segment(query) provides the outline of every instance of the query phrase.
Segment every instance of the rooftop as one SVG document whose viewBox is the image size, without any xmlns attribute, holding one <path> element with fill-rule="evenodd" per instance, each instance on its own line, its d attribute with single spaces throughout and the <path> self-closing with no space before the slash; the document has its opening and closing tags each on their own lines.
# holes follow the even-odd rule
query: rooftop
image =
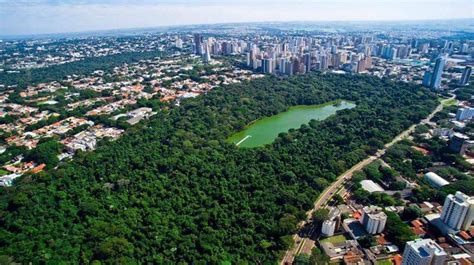
<svg viewBox="0 0 474 265">
<path fill-rule="evenodd" d="M 381 192 L 385 191 L 380 185 L 371 180 L 363 180 L 359 183 L 361 184 L 363 189 L 371 193 L 376 192 Z"/>
<path fill-rule="evenodd" d="M 432 254 L 437 255 L 447 255 L 443 248 L 436 243 L 436 242 L 431 239 L 418 239 L 416 240 L 407 242 L 407 246 L 409 246 L 413 249 L 417 251 L 420 255 L 426 257 L 432 255 Z"/>
</svg>

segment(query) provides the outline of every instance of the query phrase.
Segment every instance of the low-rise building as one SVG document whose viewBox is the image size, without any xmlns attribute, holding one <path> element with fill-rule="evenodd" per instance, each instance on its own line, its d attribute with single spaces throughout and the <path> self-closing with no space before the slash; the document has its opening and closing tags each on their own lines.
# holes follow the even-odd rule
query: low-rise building
<svg viewBox="0 0 474 265">
<path fill-rule="evenodd" d="M 474 108 L 466 107 L 468 108 L 459 108 L 456 113 L 456 120 L 461 121 L 471 120 L 474 116 Z"/>
<path fill-rule="evenodd" d="M 449 184 L 449 182 L 444 179 L 437 174 L 433 172 L 429 172 L 424 175 L 424 179 L 433 187 L 436 188 L 440 188 Z"/>
</svg>

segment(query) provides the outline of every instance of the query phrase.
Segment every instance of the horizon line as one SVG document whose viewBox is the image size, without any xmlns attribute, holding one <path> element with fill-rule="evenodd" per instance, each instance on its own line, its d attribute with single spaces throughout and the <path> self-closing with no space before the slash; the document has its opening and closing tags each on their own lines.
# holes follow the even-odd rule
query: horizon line
<svg viewBox="0 0 474 265">
<path fill-rule="evenodd" d="M 101 33 L 117 31 L 147 30 L 170 28 L 174 28 L 196 26 L 228 25 L 233 24 L 244 24 L 257 23 L 255 24 L 270 23 L 274 24 L 283 23 L 340 23 L 344 22 L 355 23 L 389 23 L 412 22 L 418 22 L 443 21 L 443 22 L 455 20 L 470 20 L 474 21 L 474 18 L 470 17 L 464 18 L 452 18 L 430 19 L 405 19 L 383 20 L 333 20 L 298 20 L 264 21 L 231 22 L 201 23 L 179 24 L 175 24 L 161 25 L 146 27 L 115 28 L 87 30 L 63 32 L 51 32 L 28 34 L 18 34 L 0 35 L 0 40 L 9 39 L 9 40 L 16 39 L 38 38 L 42 36 L 47 37 L 53 37 L 56 35 L 75 35 Z"/>
</svg>

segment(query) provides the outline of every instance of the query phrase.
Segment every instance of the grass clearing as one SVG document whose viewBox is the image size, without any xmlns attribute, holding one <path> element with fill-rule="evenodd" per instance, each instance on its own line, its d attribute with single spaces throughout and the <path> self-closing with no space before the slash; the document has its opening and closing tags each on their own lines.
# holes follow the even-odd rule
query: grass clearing
<svg viewBox="0 0 474 265">
<path fill-rule="evenodd" d="M 457 101 L 457 100 L 453 98 L 454 99 L 450 99 L 444 100 L 442 102 L 443 106 L 447 107 L 450 106 L 456 105 Z"/>
<path fill-rule="evenodd" d="M 319 241 L 322 243 L 328 242 L 334 244 L 343 243 L 348 239 L 343 235 L 336 235 L 331 237 L 325 238 Z"/>
<path fill-rule="evenodd" d="M 390 260 L 392 259 L 382 259 L 384 260 L 379 260 L 377 261 L 377 265 L 393 265 L 392 261 Z"/>
</svg>

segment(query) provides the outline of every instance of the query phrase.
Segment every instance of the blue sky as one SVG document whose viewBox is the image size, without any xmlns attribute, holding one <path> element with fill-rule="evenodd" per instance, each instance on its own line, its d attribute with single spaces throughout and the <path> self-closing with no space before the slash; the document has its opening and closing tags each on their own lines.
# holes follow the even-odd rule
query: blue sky
<svg viewBox="0 0 474 265">
<path fill-rule="evenodd" d="M 124 0 L 0 0 L 0 35 L 11 35 L 74 32 L 109 29 L 149 27 L 171 25 L 232 22 L 273 21 L 292 21 L 367 20 L 409 20 L 474 18 L 474 0 L 468 0 L 232 0 L 140 0 L 134 1 Z"/>
</svg>

